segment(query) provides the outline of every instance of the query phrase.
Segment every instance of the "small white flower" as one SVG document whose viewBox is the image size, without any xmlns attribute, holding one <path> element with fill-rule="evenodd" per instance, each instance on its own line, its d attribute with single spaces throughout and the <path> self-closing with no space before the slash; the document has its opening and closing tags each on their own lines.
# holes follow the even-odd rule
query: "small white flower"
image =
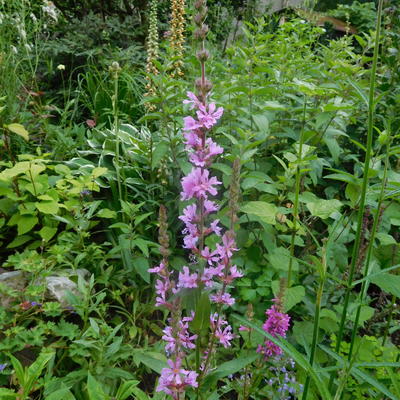
<svg viewBox="0 0 400 400">
<path fill-rule="evenodd" d="M 11 50 L 14 54 L 18 54 L 18 51 L 16 47 L 12 45 L 11 46 Z"/>
<path fill-rule="evenodd" d="M 61 70 L 59 71 L 65 70 L 65 65 L 61 64 L 60 63 L 57 67 L 57 70 Z"/>
</svg>

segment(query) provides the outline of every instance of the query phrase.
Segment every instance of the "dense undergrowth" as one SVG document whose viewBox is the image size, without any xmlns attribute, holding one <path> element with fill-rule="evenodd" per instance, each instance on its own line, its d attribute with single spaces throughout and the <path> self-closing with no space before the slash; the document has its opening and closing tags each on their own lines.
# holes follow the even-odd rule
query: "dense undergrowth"
<svg viewBox="0 0 400 400">
<path fill-rule="evenodd" d="M 328 12 L 358 30 L 354 35 L 338 33 L 330 25 L 318 26 L 310 13 L 289 10 L 271 15 L 259 13 L 252 3 L 209 2 L 208 21 L 201 1 L 186 4 L 185 20 L 170 22 L 170 5 L 178 10 L 183 1 L 113 2 L 90 5 L 85 2 L 45 2 L 22 0 L 0 1 L 0 328 L 0 399 L 70 400 L 171 398 L 166 382 L 173 376 L 175 399 L 400 399 L 399 267 L 400 263 L 400 116 L 400 10 L 396 2 L 386 1 L 380 12 L 374 3 L 340 6 Z M 223 232 L 223 245 L 218 245 L 218 229 L 199 235 L 202 248 L 215 250 L 211 256 L 183 241 L 191 227 L 180 215 L 187 215 L 190 196 L 203 208 L 202 195 L 181 195 L 181 178 L 194 175 L 187 154 L 195 149 L 202 158 L 212 144 L 188 145 L 187 131 L 207 135 L 220 147 L 204 163 L 218 182 L 216 217 Z M 175 372 L 162 372 L 175 348 L 165 349 L 166 324 L 182 319 L 197 340 L 186 338 L 185 357 L 173 355 Z M 152 271 L 166 259 L 179 290 L 171 286 L 171 308 L 157 307 Z M 234 236 L 225 269 L 237 274 L 234 284 L 227 272 L 213 273 L 222 281 L 197 283 L 178 273 L 186 264 L 200 277 L 212 256 L 222 260 Z M 208 284 L 223 297 L 228 286 L 235 304 L 209 303 Z M 219 313 L 222 309 L 233 330 L 218 335 Z M 189 95 L 197 110 L 183 103 L 189 91 L 197 94 L 204 109 Z M 197 14 L 197 37 L 207 40 L 207 52 L 192 38 Z M 269 346 L 282 355 L 264 354 L 260 346 Z M 289 327 L 271 328 L 290 319 Z M 206 225 L 192 216 L 198 229 Z M 197 372 L 197 387 L 189 370 Z M 204 172 L 197 158 L 193 167 Z M 188 115 L 198 118 L 196 129 Z M 206 350 L 205 367 L 199 358 Z M 209 31 L 201 24 L 210 21 Z M 216 337 L 222 344 L 215 350 Z"/>
</svg>

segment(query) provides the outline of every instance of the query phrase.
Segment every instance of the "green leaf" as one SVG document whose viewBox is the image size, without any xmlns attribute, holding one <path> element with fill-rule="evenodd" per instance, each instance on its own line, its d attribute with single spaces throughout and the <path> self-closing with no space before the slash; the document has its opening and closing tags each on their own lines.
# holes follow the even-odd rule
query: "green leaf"
<svg viewBox="0 0 400 400">
<path fill-rule="evenodd" d="M 108 397 L 104 392 L 100 383 L 88 372 L 87 387 L 88 394 L 89 396 L 89 400 L 104 400 L 109 399 L 109 395 Z"/>
<path fill-rule="evenodd" d="M 30 167 L 30 162 L 26 161 L 21 162 L 17 163 L 11 168 L 6 169 L 0 173 L 0 180 L 4 180 L 7 181 L 21 174 L 28 172 L 28 171 Z"/>
<path fill-rule="evenodd" d="M 23 125 L 16 123 L 11 123 L 13 124 L 5 125 L 5 126 L 8 130 L 22 137 L 25 141 L 29 141 L 29 134 L 27 130 L 25 129 Z"/>
<path fill-rule="evenodd" d="M 259 131 L 267 133 L 269 130 L 269 122 L 268 118 L 264 115 L 253 115 L 252 118 L 257 127 Z"/>
<path fill-rule="evenodd" d="M 159 374 L 160 374 L 162 369 L 168 367 L 168 364 L 166 362 L 165 357 L 160 354 L 161 353 L 147 352 L 145 353 L 141 351 L 138 351 L 134 353 L 134 357 L 136 361 L 142 363 L 151 369 Z M 162 357 L 162 359 L 159 358 Z"/>
<path fill-rule="evenodd" d="M 45 240 L 47 242 L 56 234 L 57 230 L 57 228 L 45 226 L 38 232 L 44 241 Z"/>
<path fill-rule="evenodd" d="M 92 170 L 91 174 L 93 178 L 97 178 L 103 175 L 108 172 L 108 169 L 104 167 L 97 167 Z"/>
<path fill-rule="evenodd" d="M 202 390 L 206 390 L 212 386 L 220 379 L 238 372 L 245 368 L 249 364 L 253 362 L 261 356 L 258 354 L 250 354 L 252 355 L 242 356 L 226 362 L 222 364 L 215 370 L 207 376 L 203 385 L 202 386 Z"/>
<path fill-rule="evenodd" d="M 275 218 L 277 211 L 277 207 L 273 204 L 268 203 L 261 201 L 250 201 L 240 208 L 243 213 L 255 215 L 260 218 L 262 222 L 269 224 L 276 224 Z"/>
<path fill-rule="evenodd" d="M 20 246 L 24 244 L 32 239 L 32 237 L 28 235 L 23 235 L 15 238 L 12 242 L 7 245 L 7 248 L 15 248 Z"/>
<path fill-rule="evenodd" d="M 148 283 L 150 282 L 150 274 L 148 271 L 149 267 L 150 269 L 149 261 L 147 258 L 141 257 L 135 257 L 137 258 L 133 258 L 132 263 L 136 272 L 140 275 L 145 282 Z"/>
<path fill-rule="evenodd" d="M 136 386 L 138 385 L 139 381 L 135 380 L 130 380 L 121 384 L 118 389 L 116 396 L 116 400 L 126 400 L 129 396 L 133 394 Z"/>
<path fill-rule="evenodd" d="M 160 142 L 158 143 L 157 143 L 153 151 L 152 156 L 152 163 L 151 168 L 153 169 L 157 168 L 161 161 L 163 159 L 170 149 L 168 143 L 164 142 Z"/>
<path fill-rule="evenodd" d="M 63 400 L 76 400 L 76 398 L 75 397 L 67 387 L 66 387 L 57 390 L 44 398 L 46 399 L 44 400 L 58 400 L 62 399 Z"/>
<path fill-rule="evenodd" d="M 96 215 L 101 218 L 115 218 L 117 214 L 116 213 L 116 212 L 107 208 L 102 208 L 104 209 L 99 210 Z"/>
<path fill-rule="evenodd" d="M 41 212 L 45 214 L 57 214 L 59 209 L 59 205 L 57 202 L 51 201 L 43 201 L 41 202 L 36 202 L 35 205 L 37 209 Z"/>
<path fill-rule="evenodd" d="M 305 204 L 313 216 L 319 217 L 323 219 L 329 218 L 331 214 L 335 212 L 339 212 L 343 204 L 339 200 L 335 199 L 328 200 L 320 199 L 314 202 L 309 202 Z"/>
<path fill-rule="evenodd" d="M 291 258 L 289 250 L 283 247 L 276 247 L 268 256 L 271 266 L 278 270 L 288 271 L 290 262 L 290 258 Z M 298 264 L 297 260 L 293 257 L 292 266 L 292 270 L 297 272 L 298 268 Z"/>
<path fill-rule="evenodd" d="M 207 331 L 210 325 L 211 305 L 208 292 L 203 292 L 201 295 L 199 300 L 196 306 L 195 312 L 195 316 L 193 320 L 190 325 L 194 332 L 199 334 L 203 331 Z"/>
<path fill-rule="evenodd" d="M 392 274 L 387 273 L 383 273 L 375 276 L 372 276 L 369 281 L 380 287 L 384 292 L 389 293 L 397 297 L 400 297 L 400 276 Z"/>
<path fill-rule="evenodd" d="M 0 388 L 0 399 L 5 400 L 12 400 L 17 398 L 18 394 L 13 391 L 9 389 L 4 388 Z"/>
<path fill-rule="evenodd" d="M 284 312 L 288 312 L 291 308 L 302 301 L 305 296 L 305 288 L 302 286 L 292 286 L 285 291 L 284 300 Z M 280 285 L 278 280 L 272 282 L 272 287 L 274 295 L 277 296 L 279 292 L 279 287 Z"/>
<path fill-rule="evenodd" d="M 18 235 L 22 235 L 32 230 L 33 227 L 38 223 L 38 219 L 37 216 L 33 215 L 20 215 L 17 221 L 18 233 Z"/>
<path fill-rule="evenodd" d="M 238 320 L 242 324 L 250 327 L 277 345 L 294 360 L 300 368 L 304 369 L 306 373 L 310 376 L 314 383 L 316 388 L 320 394 L 322 400 L 329 400 L 332 398 L 327 387 L 324 382 L 321 378 L 310 364 L 307 359 L 288 342 L 285 339 L 281 338 L 278 339 L 269 334 L 253 323 L 236 314 L 233 314 L 233 317 Z"/>
<path fill-rule="evenodd" d="M 384 385 L 378 381 L 376 379 L 366 372 L 353 367 L 351 370 L 351 374 L 359 379 L 363 380 L 368 383 L 380 392 L 386 396 L 390 399 L 394 400 L 398 400 L 398 397 L 389 391 L 389 389 Z"/>
</svg>

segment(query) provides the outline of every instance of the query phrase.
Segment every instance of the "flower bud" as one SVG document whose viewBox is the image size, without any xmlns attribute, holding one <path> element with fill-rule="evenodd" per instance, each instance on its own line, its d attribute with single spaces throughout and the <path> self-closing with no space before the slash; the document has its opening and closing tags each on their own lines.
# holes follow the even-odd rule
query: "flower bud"
<svg viewBox="0 0 400 400">
<path fill-rule="evenodd" d="M 204 18 L 202 14 L 203 13 L 199 13 L 194 16 L 194 22 L 196 25 L 201 26 L 202 23 Z"/>
<path fill-rule="evenodd" d="M 204 82 L 204 85 L 203 83 L 201 79 L 202 78 L 198 78 L 195 83 L 196 89 L 197 89 L 199 93 L 203 93 L 205 94 L 211 91 L 211 90 L 213 86 L 211 82 L 206 78 Z"/>
<path fill-rule="evenodd" d="M 202 24 L 201 28 L 196 29 L 194 33 L 194 35 L 195 39 L 200 40 L 204 40 L 208 32 L 208 27 L 206 24 Z"/>
<path fill-rule="evenodd" d="M 201 62 L 204 62 L 208 60 L 210 56 L 209 52 L 205 49 L 201 49 L 203 50 L 199 50 L 196 54 L 197 59 Z"/>
<path fill-rule="evenodd" d="M 203 0 L 196 0 L 194 4 L 195 9 L 199 10 L 200 9 L 205 5 L 205 1 Z"/>
</svg>

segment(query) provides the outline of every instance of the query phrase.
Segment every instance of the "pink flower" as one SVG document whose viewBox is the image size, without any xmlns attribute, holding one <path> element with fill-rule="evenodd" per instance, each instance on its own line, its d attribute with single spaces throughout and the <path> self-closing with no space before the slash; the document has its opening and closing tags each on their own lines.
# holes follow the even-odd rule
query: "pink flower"
<svg viewBox="0 0 400 400">
<path fill-rule="evenodd" d="M 196 112 L 200 125 L 207 129 L 210 129 L 216 124 L 218 119 L 222 116 L 223 112 L 223 107 L 219 107 L 216 111 L 216 107 L 215 103 L 211 103 L 208 105 L 208 109 L 207 111 L 207 107 L 202 104 L 200 104 L 199 109 L 200 110 Z"/>
<path fill-rule="evenodd" d="M 183 272 L 179 272 L 179 278 L 177 286 L 177 288 L 196 288 L 197 286 L 198 274 L 196 273 L 190 274 L 189 268 L 186 266 L 183 267 Z"/>
<path fill-rule="evenodd" d="M 231 284 L 234 280 L 238 278 L 243 277 L 243 273 L 242 272 L 238 270 L 236 265 L 232 265 L 229 270 L 229 274 L 225 277 L 224 277 L 223 281 L 227 284 Z"/>
<path fill-rule="evenodd" d="M 206 260 L 209 265 L 212 265 L 212 263 L 217 261 L 219 260 L 219 256 L 217 256 L 217 252 L 216 251 L 212 252 L 210 252 L 210 249 L 206 246 L 201 252 L 201 256 Z"/>
<path fill-rule="evenodd" d="M 204 203 L 204 208 L 206 213 L 208 214 L 214 212 L 218 210 L 218 207 L 214 202 L 209 200 L 205 200 Z"/>
<path fill-rule="evenodd" d="M 190 109 L 197 108 L 202 104 L 195 94 L 189 91 L 187 93 L 187 98 L 188 96 L 189 100 L 185 99 L 184 101 L 183 99 L 183 104 L 191 104 Z"/>
<path fill-rule="evenodd" d="M 215 333 L 215 335 L 219 340 L 222 345 L 226 348 L 230 346 L 232 344 L 229 342 L 235 338 L 235 336 L 232 332 L 232 327 L 229 325 L 222 330 L 223 329 L 217 329 Z"/>
<path fill-rule="evenodd" d="M 193 117 L 189 116 L 185 117 L 184 118 L 184 130 L 189 131 L 193 131 L 197 129 L 202 128 L 202 124 L 198 121 L 196 121 Z"/>
<path fill-rule="evenodd" d="M 235 299 L 228 293 L 220 293 L 216 295 L 211 295 L 210 298 L 213 302 L 227 305 L 231 306 L 235 303 Z"/>
<path fill-rule="evenodd" d="M 156 273 L 160 275 L 164 274 L 163 273 L 166 269 L 165 265 L 161 261 L 160 265 L 153 268 L 148 269 L 148 272 L 151 273 Z"/>
<path fill-rule="evenodd" d="M 194 250 L 198 249 L 197 248 L 196 246 L 198 241 L 198 236 L 195 236 L 190 234 L 185 236 L 184 237 L 184 243 L 183 248 Z"/>
<path fill-rule="evenodd" d="M 222 235 L 221 234 L 221 227 L 218 226 L 219 220 L 220 219 L 217 219 L 213 221 L 210 226 L 210 230 L 216 234 L 218 236 Z"/>
<path fill-rule="evenodd" d="M 214 196 L 217 194 L 217 190 L 213 186 L 221 184 L 216 177 L 209 178 L 209 170 L 203 170 L 200 168 L 193 168 L 191 172 L 187 176 L 182 179 L 182 186 L 183 190 L 181 193 L 181 200 L 188 200 L 192 198 L 207 198 L 207 192 Z"/>
<path fill-rule="evenodd" d="M 206 146 L 202 149 L 196 151 L 190 155 L 190 160 L 194 165 L 199 166 L 204 166 L 209 165 L 213 157 L 219 154 L 223 154 L 223 148 L 215 143 L 210 139 L 206 139 Z"/>
<path fill-rule="evenodd" d="M 180 218 L 179 219 L 183 221 L 185 224 L 192 223 L 196 221 L 197 216 L 196 211 L 197 213 L 197 207 L 196 203 L 194 203 L 192 204 L 187 206 L 183 211 L 183 215 L 178 217 Z"/>
<path fill-rule="evenodd" d="M 286 336 L 286 332 L 289 328 L 290 316 L 284 313 L 279 312 L 275 304 L 271 308 L 266 311 L 268 317 L 266 321 L 263 326 L 263 329 L 270 334 L 275 337 L 278 335 L 284 337 Z"/>
<path fill-rule="evenodd" d="M 162 368 L 161 374 L 158 385 L 156 389 L 157 393 L 162 391 L 169 395 L 171 395 L 174 399 L 178 399 L 180 393 L 184 392 L 187 386 L 195 387 L 199 386 L 196 380 L 198 374 L 193 371 L 189 371 L 181 368 L 182 360 L 177 358 L 175 362 L 171 360 L 167 361 L 170 368 Z"/>
<path fill-rule="evenodd" d="M 220 264 L 215 267 L 209 267 L 204 269 L 203 274 L 201 279 L 207 287 L 212 287 L 214 282 L 212 281 L 214 277 L 223 277 L 223 275 L 224 265 Z"/>
<path fill-rule="evenodd" d="M 186 140 L 185 143 L 187 147 L 187 150 L 190 150 L 190 148 L 195 148 L 201 145 L 201 140 L 198 134 L 197 135 L 197 130 L 189 130 L 189 131 L 184 133 L 184 136 Z"/>
<path fill-rule="evenodd" d="M 235 248 L 235 243 L 234 239 L 229 232 L 226 232 L 222 237 L 222 246 L 218 244 L 217 246 L 217 250 L 221 257 L 222 258 L 231 258 L 233 254 L 233 252 L 238 250 L 239 249 Z"/>
</svg>

